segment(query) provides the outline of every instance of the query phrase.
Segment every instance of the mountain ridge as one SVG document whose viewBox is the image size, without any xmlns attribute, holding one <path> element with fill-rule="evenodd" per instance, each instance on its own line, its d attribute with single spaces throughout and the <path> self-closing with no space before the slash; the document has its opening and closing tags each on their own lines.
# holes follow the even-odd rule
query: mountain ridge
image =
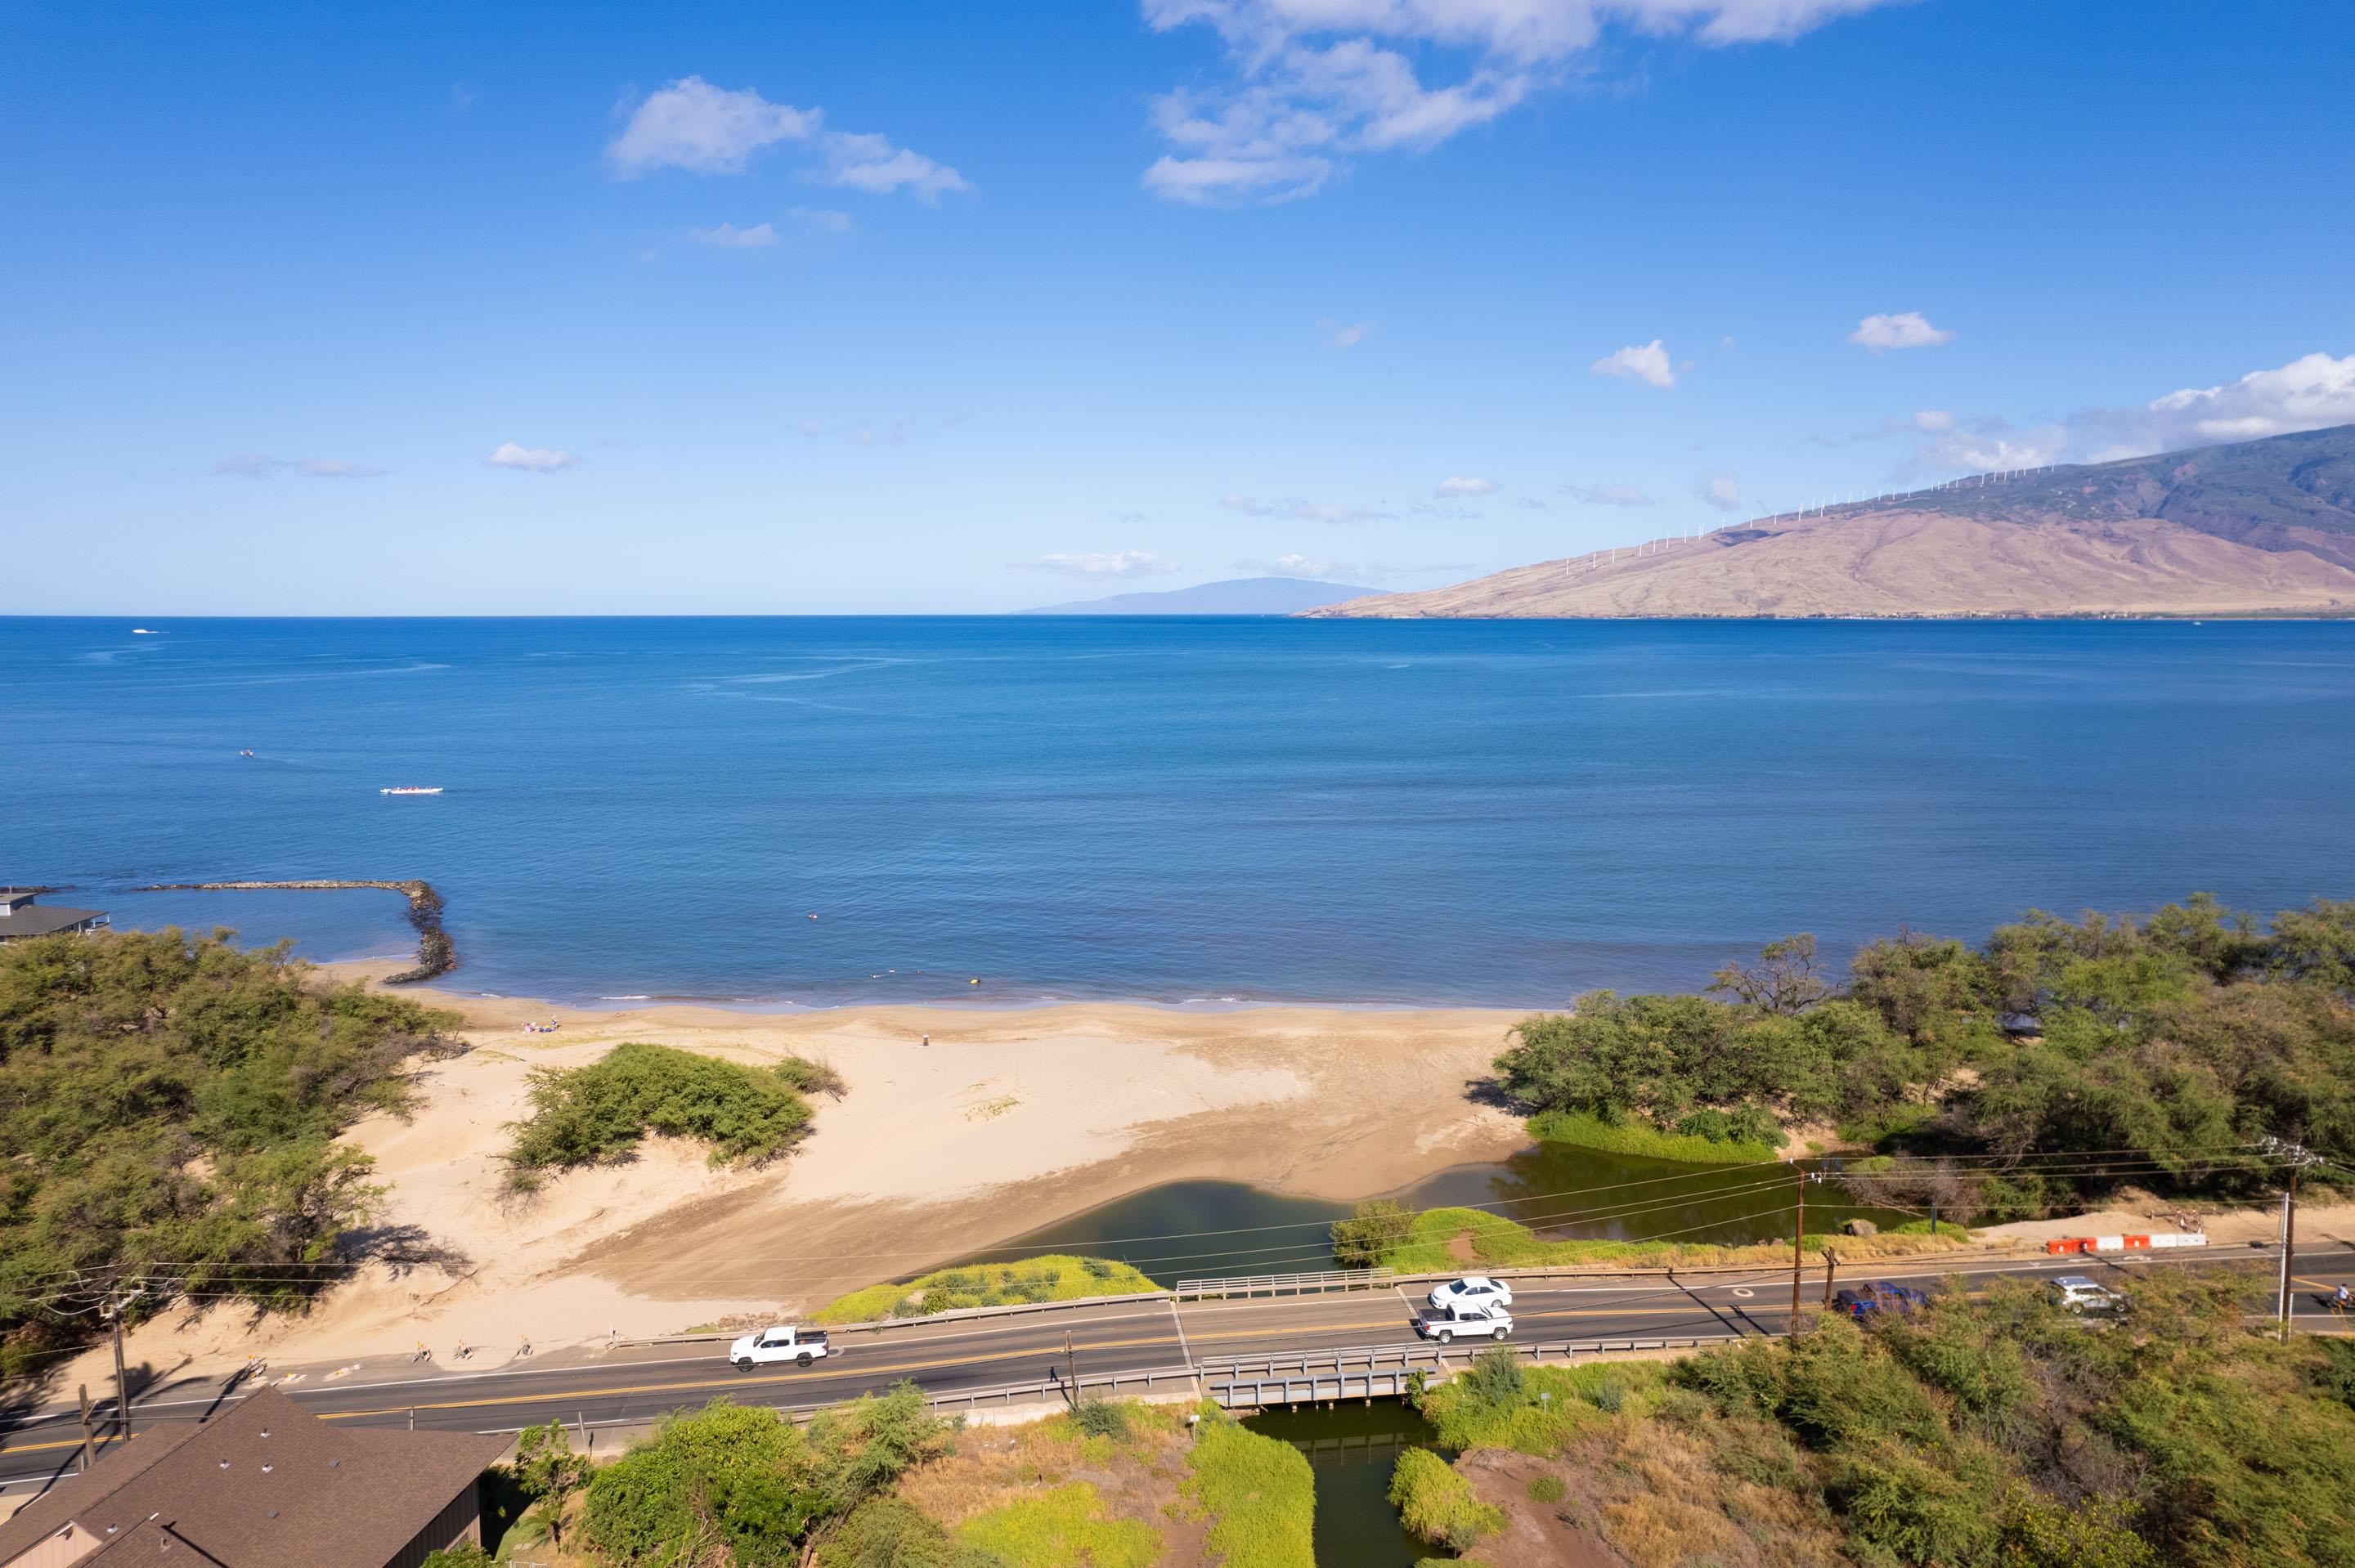
<svg viewBox="0 0 2355 1568">
<path fill-rule="evenodd" d="M 1322 607 L 1307 614 L 1355 618 L 1925 617 L 2355 614 L 2355 425 L 2114 461 L 1977 477 L 1925 491 L 1731 526 L 1705 535 L 1535 563 L 1445 588 Z"/>
<path fill-rule="evenodd" d="M 1261 577 L 1221 580 L 1173 590 L 1133 592 L 1011 612 L 1019 615 L 1081 615 L 1239 614 L 1296 615 L 1345 600 L 1380 599 L 1381 592 L 1360 586 L 1280 577 Z"/>
</svg>

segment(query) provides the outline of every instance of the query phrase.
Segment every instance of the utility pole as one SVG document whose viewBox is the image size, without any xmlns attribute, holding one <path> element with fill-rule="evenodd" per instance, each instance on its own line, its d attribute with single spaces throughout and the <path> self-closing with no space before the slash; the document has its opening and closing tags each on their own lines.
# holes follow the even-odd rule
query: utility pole
<svg viewBox="0 0 2355 1568">
<path fill-rule="evenodd" d="M 1811 1175 L 1793 1161 L 1797 1185 L 1797 1219 L 1795 1228 L 1793 1270 L 1789 1330 L 1796 1333 L 1801 1305 L 1805 1207 L 1805 1193 Z M 1822 1178 L 1817 1174 L 1812 1179 L 1820 1181 Z"/>
<path fill-rule="evenodd" d="M 112 1325 L 116 1388 L 116 1417 L 122 1437 L 126 1439 L 132 1435 L 123 1340 L 123 1312 L 127 1300 L 118 1296 L 112 1298 L 101 1310 Z"/>
<path fill-rule="evenodd" d="M 1071 1382 L 1069 1396 L 1070 1403 L 1076 1408 L 1079 1399 L 1080 1373 L 1076 1364 L 1075 1351 L 1071 1332 L 1067 1329 L 1064 1333 L 1066 1364 Z"/>
<path fill-rule="evenodd" d="M 82 1436 L 82 1446 L 78 1457 L 78 1473 L 86 1473 L 95 1460 L 96 1453 L 91 1424 L 91 1405 L 86 1384 L 78 1384 L 80 1425 Z"/>
<path fill-rule="evenodd" d="M 2288 1162 L 2290 1169 L 2289 1182 L 2284 1197 L 2282 1244 L 2278 1301 L 2279 1334 L 2286 1340 L 2291 1328 L 2295 1308 L 2293 1280 L 2296 1202 L 2302 1170 L 2318 1159 L 2301 1144 L 2268 1138 L 2264 1151 Z"/>
<path fill-rule="evenodd" d="M 1828 1310 L 1832 1305 L 1837 1261 L 1837 1254 L 1828 1246 L 1822 1252 L 1826 1266 L 1823 1304 L 1824 1308 Z"/>
</svg>

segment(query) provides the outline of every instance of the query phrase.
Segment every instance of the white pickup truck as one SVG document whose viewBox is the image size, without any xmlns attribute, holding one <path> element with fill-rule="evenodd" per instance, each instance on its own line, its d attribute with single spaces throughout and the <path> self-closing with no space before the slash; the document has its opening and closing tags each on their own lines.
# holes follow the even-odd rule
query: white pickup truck
<svg viewBox="0 0 2355 1568">
<path fill-rule="evenodd" d="M 730 1346 L 730 1359 L 738 1369 L 748 1370 L 760 1365 L 777 1364 L 790 1361 L 804 1368 L 831 1353 L 827 1334 L 821 1330 L 803 1330 L 794 1326 L 774 1326 L 762 1332 L 739 1338 Z"/>
<path fill-rule="evenodd" d="M 1501 1306 L 1490 1305 L 1435 1308 L 1415 1313 L 1412 1323 L 1418 1335 L 1444 1345 L 1459 1337 L 1505 1340 L 1513 1332 L 1514 1321 L 1508 1311 Z"/>
</svg>

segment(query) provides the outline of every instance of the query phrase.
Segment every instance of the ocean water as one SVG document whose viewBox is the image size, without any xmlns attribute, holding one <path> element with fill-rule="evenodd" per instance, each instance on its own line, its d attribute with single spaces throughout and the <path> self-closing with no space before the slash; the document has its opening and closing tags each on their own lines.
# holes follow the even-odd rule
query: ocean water
<svg viewBox="0 0 2355 1568">
<path fill-rule="evenodd" d="M 151 881 L 424 876 L 445 894 L 463 989 L 564 999 L 687 997 L 773 1005 L 1112 997 L 1172 1001 L 1556 1004 L 1588 988 L 1687 987 L 1774 935 L 1808 929 L 1838 949 L 1902 925 L 1973 937 L 2028 906 L 2139 908 L 2200 888 L 2263 910 L 2355 892 L 2355 625 L 2341 623 L 1544 623 L 954 619 L 146 620 L 0 620 L 0 881 L 61 884 L 129 924 L 229 924 L 324 959 L 403 950 L 402 906 L 393 895 L 134 895 Z M 383 798 L 397 784 L 442 785 L 440 797 Z"/>
</svg>

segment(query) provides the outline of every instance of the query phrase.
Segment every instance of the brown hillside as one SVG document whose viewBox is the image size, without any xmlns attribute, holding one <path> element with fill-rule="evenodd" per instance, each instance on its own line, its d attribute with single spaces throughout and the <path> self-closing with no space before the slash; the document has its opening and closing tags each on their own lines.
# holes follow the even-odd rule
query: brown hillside
<svg viewBox="0 0 2355 1568">
<path fill-rule="evenodd" d="M 1518 567 L 1449 588 L 1355 600 L 1311 612 L 1319 616 L 1600 618 L 1604 617 L 2217 615 L 2264 613 L 2355 614 L 2355 427 L 2156 457 L 2001 477 L 1680 540 Z"/>
</svg>

